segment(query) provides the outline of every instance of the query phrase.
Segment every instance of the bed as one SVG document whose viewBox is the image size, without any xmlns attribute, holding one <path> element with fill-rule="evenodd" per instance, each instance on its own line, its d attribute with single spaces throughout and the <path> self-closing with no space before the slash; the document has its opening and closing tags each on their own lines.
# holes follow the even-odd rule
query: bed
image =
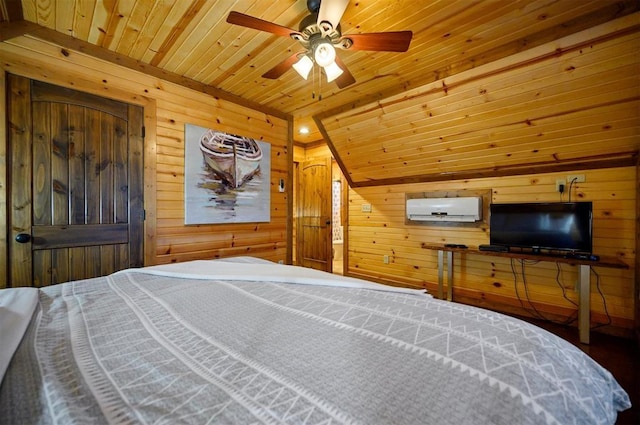
<svg viewBox="0 0 640 425">
<path fill-rule="evenodd" d="M 495 312 L 436 299 L 423 291 L 394 287 L 249 257 L 204 260 L 126 270 L 104 277 L 43 287 L 0 290 L 0 372 L 4 372 L 0 392 L 0 424 L 112 423 L 117 424 L 418 424 L 615 424 L 617 413 L 630 407 L 629 397 L 609 372 L 571 344 L 531 324 Z"/>
</svg>

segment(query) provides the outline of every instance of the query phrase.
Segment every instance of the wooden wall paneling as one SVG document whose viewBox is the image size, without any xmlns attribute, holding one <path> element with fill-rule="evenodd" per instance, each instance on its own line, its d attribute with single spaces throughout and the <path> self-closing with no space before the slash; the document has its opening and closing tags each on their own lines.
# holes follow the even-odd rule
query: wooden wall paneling
<svg viewBox="0 0 640 425">
<path fill-rule="evenodd" d="M 145 143 L 145 206 L 147 219 L 145 223 L 145 264 L 157 263 L 156 234 L 163 231 L 157 226 L 169 225 L 168 232 L 183 228 L 183 170 L 183 135 L 185 122 L 193 122 L 191 116 L 201 117 L 195 120 L 197 124 L 215 127 L 219 121 L 226 130 L 266 140 L 272 143 L 272 177 L 274 182 L 287 177 L 287 133 L 289 125 L 285 120 L 272 117 L 260 111 L 255 111 L 181 87 L 140 74 L 73 52 L 69 56 L 61 55 L 59 49 L 53 45 L 24 37 L 0 45 L 0 51 L 7 52 L 7 61 L 14 71 L 47 81 L 66 85 L 66 75 L 74 80 L 74 88 L 101 95 L 107 90 L 118 100 L 145 105 L 146 138 Z M 273 229 L 281 229 L 283 233 L 271 232 L 263 235 L 274 238 L 278 233 L 278 241 L 285 241 L 287 215 L 286 196 L 276 191 L 276 185 L 272 183 L 272 223 L 267 225 Z M 273 256 L 271 250 L 276 249 L 276 255 L 286 256 L 286 242 L 260 245 L 265 255 Z M 243 238 L 250 239 L 254 233 L 251 224 L 240 226 L 241 231 L 235 241 L 236 246 L 244 244 Z M 174 181 L 176 187 L 164 192 L 161 187 L 156 188 L 156 175 L 163 185 Z M 52 69 L 46 69 L 46 77 L 32 70 L 36 67 L 42 69 L 42 63 L 51 63 Z M 206 233 L 213 234 L 219 232 L 220 226 L 207 228 Z M 176 258 L 167 257 L 161 261 L 176 261 Z M 191 254 L 186 254 L 179 259 L 186 259 Z M 95 255 L 88 251 L 86 255 Z"/>
<path fill-rule="evenodd" d="M 126 166 L 129 158 L 129 143 L 127 143 L 129 137 L 135 137 L 136 133 L 132 132 L 132 127 L 137 126 L 142 127 L 143 123 L 139 120 L 136 124 L 128 121 L 123 129 L 115 135 L 113 146 L 113 186 L 114 190 L 113 197 L 113 223 L 128 223 L 129 211 L 128 193 L 129 189 L 129 170 Z M 142 151 L 141 150 L 132 150 L 138 154 L 132 156 L 132 160 L 138 158 L 142 159 Z M 142 200 L 140 200 L 140 207 L 138 211 L 132 211 L 132 217 L 136 212 L 138 217 L 141 215 Z M 132 176 L 133 181 L 143 182 L 141 175 L 136 179 Z M 138 161 L 139 169 L 143 170 L 140 160 Z M 140 232 L 138 237 L 144 237 Z M 140 113 L 140 120 L 142 117 L 142 113 Z M 131 168 L 135 170 L 136 166 Z"/>
<path fill-rule="evenodd" d="M 595 254 L 617 256 L 631 266 L 636 263 L 636 197 L 637 171 L 635 167 L 588 170 L 480 179 L 351 189 L 349 193 L 348 266 L 347 274 L 404 286 L 425 287 L 433 292 L 437 286 L 437 252 L 421 248 L 422 243 L 463 243 L 473 246 L 489 242 L 489 229 L 485 227 L 469 228 L 406 225 L 404 221 L 405 193 L 434 191 L 479 190 L 492 186 L 492 202 L 559 201 L 559 194 L 555 190 L 555 179 L 566 179 L 568 174 L 585 174 L 586 181 L 572 186 L 572 200 L 590 200 L 594 202 L 594 240 Z M 514 263 L 516 277 L 509 260 L 469 254 L 458 254 L 454 263 L 454 298 L 514 313 L 531 314 L 522 308 L 520 300 L 533 312 L 527 300 L 519 262 Z M 564 290 L 569 300 L 577 301 L 576 284 L 578 277 L 576 268 L 562 264 L 559 271 L 555 264 L 527 262 L 525 266 L 528 293 L 531 301 L 542 313 L 557 319 L 569 318 L 576 308 L 562 294 Z M 628 332 L 632 328 L 634 305 L 634 274 L 632 270 L 605 269 L 595 266 L 595 271 L 614 325 Z M 606 323 L 607 317 L 602 299 L 596 286 L 597 278 L 593 273 L 591 306 L 594 323 Z M 370 213 L 361 212 L 361 206 L 365 203 L 373 205 Z M 382 260 L 384 255 L 389 255 L 391 262 L 385 265 Z M 514 289 L 517 280 L 519 295 Z M 555 281 L 558 274 L 560 285 Z"/>
<path fill-rule="evenodd" d="M 168 82 L 153 75 L 147 75 L 121 67 L 110 62 L 106 62 L 68 49 L 62 49 L 55 44 L 26 36 L 13 39 L 0 45 L 0 49 L 8 58 L 15 57 L 17 62 L 13 66 L 28 77 L 45 81 L 52 77 L 49 73 L 40 73 L 41 65 L 40 55 L 45 55 L 48 62 L 67 77 L 62 81 L 68 81 L 77 86 L 82 86 L 86 91 L 101 95 L 110 90 L 118 93 L 117 98 L 131 104 L 141 104 L 151 97 L 155 100 L 166 99 L 175 104 L 175 96 L 183 96 L 186 102 L 177 102 L 185 105 L 201 102 L 230 111 L 241 110 L 252 117 L 270 117 L 269 114 L 278 112 L 270 109 L 266 112 L 262 110 L 248 109 L 246 105 L 234 103 L 217 96 L 216 90 L 208 95 L 200 93 L 194 97 L 194 89 Z M 196 84 L 186 85 L 206 91 L 206 86 Z M 207 110 L 215 108 L 200 108 L 194 107 L 192 112 L 196 113 L 201 110 Z M 285 114 L 278 113 L 274 122 L 280 121 Z M 25 58 L 23 49 L 34 52 Z M 83 62 L 81 67 L 75 66 L 79 61 Z"/>
<path fill-rule="evenodd" d="M 286 158 L 286 163 L 288 166 L 286 170 L 286 178 L 284 182 L 286 195 L 286 204 L 281 211 L 287 213 L 285 217 L 287 225 L 285 240 L 288 241 L 285 259 L 285 264 L 293 264 L 294 249 L 295 245 L 294 236 L 296 221 L 294 213 L 294 192 L 295 190 L 293 165 L 294 161 L 294 148 L 293 144 L 294 122 L 291 116 L 287 122 L 287 135 Z"/>
<path fill-rule="evenodd" d="M 69 161 L 70 157 L 69 134 L 69 105 L 53 103 L 49 106 L 51 115 L 49 132 L 51 136 L 48 147 L 51 160 L 51 185 L 50 194 L 53 213 L 49 224 L 60 225 L 69 225 L 69 206 L 70 202 L 69 195 Z M 47 271 L 50 275 L 50 284 L 64 282 L 69 279 L 69 261 L 67 248 L 60 248 L 50 251 L 51 263 Z"/>
<path fill-rule="evenodd" d="M 640 159 L 639 157 L 635 168 L 636 172 L 636 208 L 635 231 L 635 254 L 636 252 L 635 262 L 633 299 L 635 302 L 634 323 L 636 343 L 640 348 Z"/>
<path fill-rule="evenodd" d="M 68 119 L 68 105 L 54 103 L 50 105 L 51 115 L 50 123 L 51 127 L 49 132 L 51 136 L 48 148 L 51 161 L 51 171 L 50 169 L 51 187 L 50 192 L 53 214 L 48 224 L 61 225 L 65 225 L 69 224 L 69 149 L 68 130 L 69 126 Z"/>
<path fill-rule="evenodd" d="M 145 218 L 144 223 L 144 239 L 145 243 L 144 252 L 144 265 L 151 265 L 155 264 L 157 223 L 157 178 L 158 174 L 157 165 L 157 148 L 158 144 L 157 125 L 157 105 L 155 99 L 149 99 L 144 105 L 144 121 L 145 125 L 144 138 L 142 138 L 144 163 L 144 206 L 143 204 Z"/>
<path fill-rule="evenodd" d="M 268 141 L 268 132 L 278 132 L 287 129 L 286 121 L 272 118 L 268 115 L 258 112 L 248 113 L 228 102 L 218 101 L 213 105 L 208 101 L 189 100 L 187 104 L 175 104 L 175 99 L 160 99 L 158 103 L 159 110 L 158 121 L 163 127 L 176 129 L 180 130 L 184 123 L 196 124 L 200 126 L 214 122 L 217 129 L 224 131 L 238 131 L 238 123 L 245 123 L 244 127 L 245 132 L 251 132 L 247 136 Z M 221 114 L 216 112 L 221 110 L 225 112 Z"/>
<path fill-rule="evenodd" d="M 84 114 L 80 114 L 81 107 L 70 104 L 69 109 L 70 122 L 69 120 L 69 142 L 70 146 L 69 155 L 69 174 L 76 176 L 85 176 L 87 171 L 85 167 L 85 123 Z M 69 213 L 69 224 L 84 224 L 85 220 L 85 209 L 87 196 L 84 179 L 74 178 L 69 183 L 70 210 Z"/>
<path fill-rule="evenodd" d="M 101 255 L 101 251 L 99 246 L 90 246 L 85 248 L 85 277 L 88 278 L 96 277 L 101 275 L 100 264 Z"/>
<path fill-rule="evenodd" d="M 99 183 L 98 199 L 99 205 L 99 215 L 98 222 L 104 224 L 113 223 L 114 217 L 114 181 L 113 177 L 114 173 L 114 147 L 115 141 L 112 134 L 120 129 L 126 128 L 126 124 L 115 118 L 109 115 L 101 114 L 101 124 L 99 142 L 99 148 L 96 152 L 96 166 L 99 167 L 95 169 Z"/>
<path fill-rule="evenodd" d="M 85 159 L 86 166 L 85 170 L 86 176 L 86 204 L 85 219 L 87 224 L 100 224 L 100 184 L 99 175 L 94 171 L 100 169 L 100 164 L 99 137 L 95 136 L 101 134 L 100 121 L 100 112 L 93 110 L 86 111 L 86 128 L 87 134 L 95 135 L 92 137 L 87 137 L 85 145 Z"/>
<path fill-rule="evenodd" d="M 7 156 L 6 135 L 8 135 L 7 128 L 7 113 L 1 113 L 0 116 L 0 289 L 6 288 L 9 282 L 8 267 L 8 229 L 7 198 L 8 194 L 7 189 L 8 178 L 7 169 Z M 5 70 L 0 69 L 0 103 L 3 107 L 4 111 L 8 111 L 6 87 L 7 83 Z"/>
<path fill-rule="evenodd" d="M 33 157 L 33 168 L 32 173 L 33 185 L 33 195 L 32 199 L 33 221 L 32 225 L 49 225 L 53 224 L 51 214 L 52 190 L 51 171 L 50 167 L 51 143 L 50 136 L 51 120 L 50 105 L 46 103 L 37 103 L 32 106 L 33 114 L 33 143 L 32 147 Z"/>
<path fill-rule="evenodd" d="M 160 138 L 157 157 L 159 166 L 158 171 L 159 179 L 157 196 L 164 206 L 162 215 L 159 219 L 157 255 L 177 254 L 181 255 L 190 249 L 204 253 L 209 257 L 217 255 L 215 250 L 221 250 L 225 246 L 207 244 L 199 245 L 189 237 L 180 243 L 180 234 L 193 234 L 191 226 L 185 227 L 181 222 L 184 218 L 183 206 L 184 174 L 184 166 L 182 134 L 185 122 L 205 126 L 209 126 L 227 131 L 239 132 L 226 123 L 227 119 L 213 112 L 216 120 L 215 125 L 208 124 L 207 120 L 200 111 L 192 116 L 183 115 L 186 112 L 179 107 L 171 106 L 173 112 L 160 120 L 159 129 L 167 130 L 165 138 Z M 286 145 L 281 147 L 273 143 L 272 138 L 263 134 L 271 134 L 276 124 L 266 117 L 256 119 L 238 114 L 236 118 L 230 119 L 229 122 L 245 122 L 250 124 L 241 134 L 262 139 L 272 143 L 272 158 L 285 157 Z M 286 219 L 287 207 L 284 199 L 280 201 L 282 195 L 276 189 L 275 183 L 272 184 L 272 220 Z M 287 177 L 287 166 L 280 169 L 272 167 L 272 183 Z M 200 225 L 195 228 L 200 234 L 213 235 L 219 227 L 218 225 Z M 226 227 L 227 231 L 241 234 L 245 229 L 254 228 L 254 225 L 240 224 Z M 273 224 L 261 223 L 260 227 L 273 227 Z M 245 241 L 249 241 L 249 234 L 245 234 Z M 279 239 L 285 239 L 286 235 L 280 234 Z M 235 239 L 225 243 L 236 243 Z M 278 162 L 272 159 L 273 165 Z M 164 111 L 169 112 L 168 106 Z M 171 224 L 167 220 L 175 222 Z M 163 238 L 166 233 L 167 239 Z M 162 144 L 166 141 L 167 145 Z"/>
<path fill-rule="evenodd" d="M 144 246 L 133 245 L 131 251 L 125 250 L 123 246 L 116 246 L 116 264 L 126 262 L 135 267 L 141 267 L 146 264 L 145 257 L 146 245 L 149 241 L 145 240 L 145 193 L 150 192 L 150 188 L 154 187 L 155 177 L 151 177 L 149 183 L 145 182 L 148 173 L 144 169 L 151 163 L 145 157 L 145 134 L 144 110 L 141 106 L 128 105 L 127 133 L 120 136 L 129 140 L 128 151 L 116 153 L 116 182 L 115 187 L 120 189 L 125 194 L 124 186 L 127 185 L 129 197 L 123 196 L 120 202 L 116 204 L 116 214 L 113 221 L 118 222 L 120 216 L 123 221 L 128 217 L 129 227 L 129 240 L 144 240 Z M 129 169 L 118 171 L 117 167 L 128 157 Z M 117 143 L 117 147 L 125 144 Z M 151 126 L 152 122 L 145 124 Z M 123 160 L 118 160 L 119 155 Z"/>
<path fill-rule="evenodd" d="M 114 245 L 103 245 L 99 247 L 100 255 L 100 275 L 102 276 L 111 274 L 114 270 L 115 264 L 115 254 Z"/>
<path fill-rule="evenodd" d="M 31 108 L 25 106 L 29 102 L 19 101 L 7 106 L 9 118 L 8 134 L 16 141 L 10 154 L 12 159 L 10 167 L 7 171 L 7 187 L 14 181 L 22 183 L 21 190 L 11 191 L 11 201 L 7 204 L 14 205 L 30 205 L 30 194 L 31 188 L 29 184 L 33 172 L 31 159 L 32 153 L 31 135 L 32 131 L 31 124 Z M 31 249 L 30 244 L 17 244 L 9 242 L 9 265 L 19 260 L 23 266 L 19 270 L 12 266 L 8 282 L 13 287 L 18 283 L 25 285 L 32 280 L 31 272 L 32 268 Z M 32 214 L 20 214 L 19 211 L 12 210 L 8 212 L 7 222 L 8 234 L 11 241 L 19 233 L 29 233 L 32 225 Z M 8 87 L 18 97 L 29 99 L 31 89 L 27 80 L 8 75 Z M 6 149 L 6 136 L 3 140 Z"/>
<path fill-rule="evenodd" d="M 59 248 L 61 249 L 52 250 L 51 255 L 52 259 L 51 270 L 51 281 L 55 283 L 60 283 L 65 282 L 70 280 L 69 257 L 69 248 Z"/>
<path fill-rule="evenodd" d="M 69 276 L 68 280 L 78 280 L 86 278 L 85 269 L 86 265 L 85 256 L 85 247 L 75 247 L 73 248 L 69 248 Z"/>
<path fill-rule="evenodd" d="M 51 271 L 52 263 L 51 257 L 52 251 L 50 250 L 34 250 L 32 260 L 33 268 L 33 272 L 32 277 L 33 287 L 42 287 L 50 285 L 52 284 L 50 269 Z"/>
</svg>

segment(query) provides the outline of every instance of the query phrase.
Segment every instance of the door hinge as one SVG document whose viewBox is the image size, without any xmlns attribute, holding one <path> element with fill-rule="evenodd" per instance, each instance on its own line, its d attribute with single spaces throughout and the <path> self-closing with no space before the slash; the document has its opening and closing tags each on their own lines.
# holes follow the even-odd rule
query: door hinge
<svg viewBox="0 0 640 425">
<path fill-rule="evenodd" d="M 141 134 L 143 139 L 145 138 L 146 134 L 146 127 L 144 126 L 143 125 Z"/>
<path fill-rule="evenodd" d="M 146 211 L 144 208 L 141 213 L 141 217 L 143 221 L 146 220 Z"/>
</svg>

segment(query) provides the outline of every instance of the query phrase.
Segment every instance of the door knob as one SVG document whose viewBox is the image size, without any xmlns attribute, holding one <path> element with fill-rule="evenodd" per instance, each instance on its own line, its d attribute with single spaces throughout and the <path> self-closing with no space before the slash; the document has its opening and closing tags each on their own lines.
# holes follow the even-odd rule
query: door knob
<svg viewBox="0 0 640 425">
<path fill-rule="evenodd" d="M 31 239 L 31 234 L 21 233 L 17 235 L 16 234 L 15 240 L 19 243 L 28 243 Z"/>
</svg>

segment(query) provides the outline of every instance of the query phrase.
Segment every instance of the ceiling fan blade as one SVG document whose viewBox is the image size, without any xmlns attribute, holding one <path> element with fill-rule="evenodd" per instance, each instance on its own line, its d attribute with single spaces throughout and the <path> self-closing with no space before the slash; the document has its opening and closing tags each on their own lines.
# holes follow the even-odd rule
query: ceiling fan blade
<svg viewBox="0 0 640 425">
<path fill-rule="evenodd" d="M 299 60 L 298 55 L 300 53 L 295 53 L 284 60 L 268 71 L 261 76 L 264 78 L 273 79 L 277 79 L 290 69 L 294 63 L 295 63 Z"/>
<path fill-rule="evenodd" d="M 353 50 L 383 51 L 398 52 L 404 52 L 408 50 L 412 37 L 412 31 L 397 31 L 393 32 L 368 33 L 346 35 L 342 38 L 352 39 L 353 45 L 348 49 Z"/>
<path fill-rule="evenodd" d="M 337 77 L 335 81 L 337 86 L 341 89 L 346 87 L 354 83 L 355 83 L 355 79 L 341 59 L 337 55 L 335 60 L 337 65 L 344 71 L 339 77 Z"/>
<path fill-rule="evenodd" d="M 331 23 L 332 27 L 336 29 L 345 11 L 348 4 L 349 4 L 349 0 L 322 0 L 320 4 L 320 9 L 319 9 L 317 22 L 319 26 L 320 23 L 325 21 Z"/>
<path fill-rule="evenodd" d="M 295 30 L 267 21 L 247 15 L 233 11 L 228 14 L 227 22 L 232 24 L 254 29 L 267 32 L 281 36 L 289 37 L 292 34 L 298 34 L 299 32 Z"/>
</svg>

